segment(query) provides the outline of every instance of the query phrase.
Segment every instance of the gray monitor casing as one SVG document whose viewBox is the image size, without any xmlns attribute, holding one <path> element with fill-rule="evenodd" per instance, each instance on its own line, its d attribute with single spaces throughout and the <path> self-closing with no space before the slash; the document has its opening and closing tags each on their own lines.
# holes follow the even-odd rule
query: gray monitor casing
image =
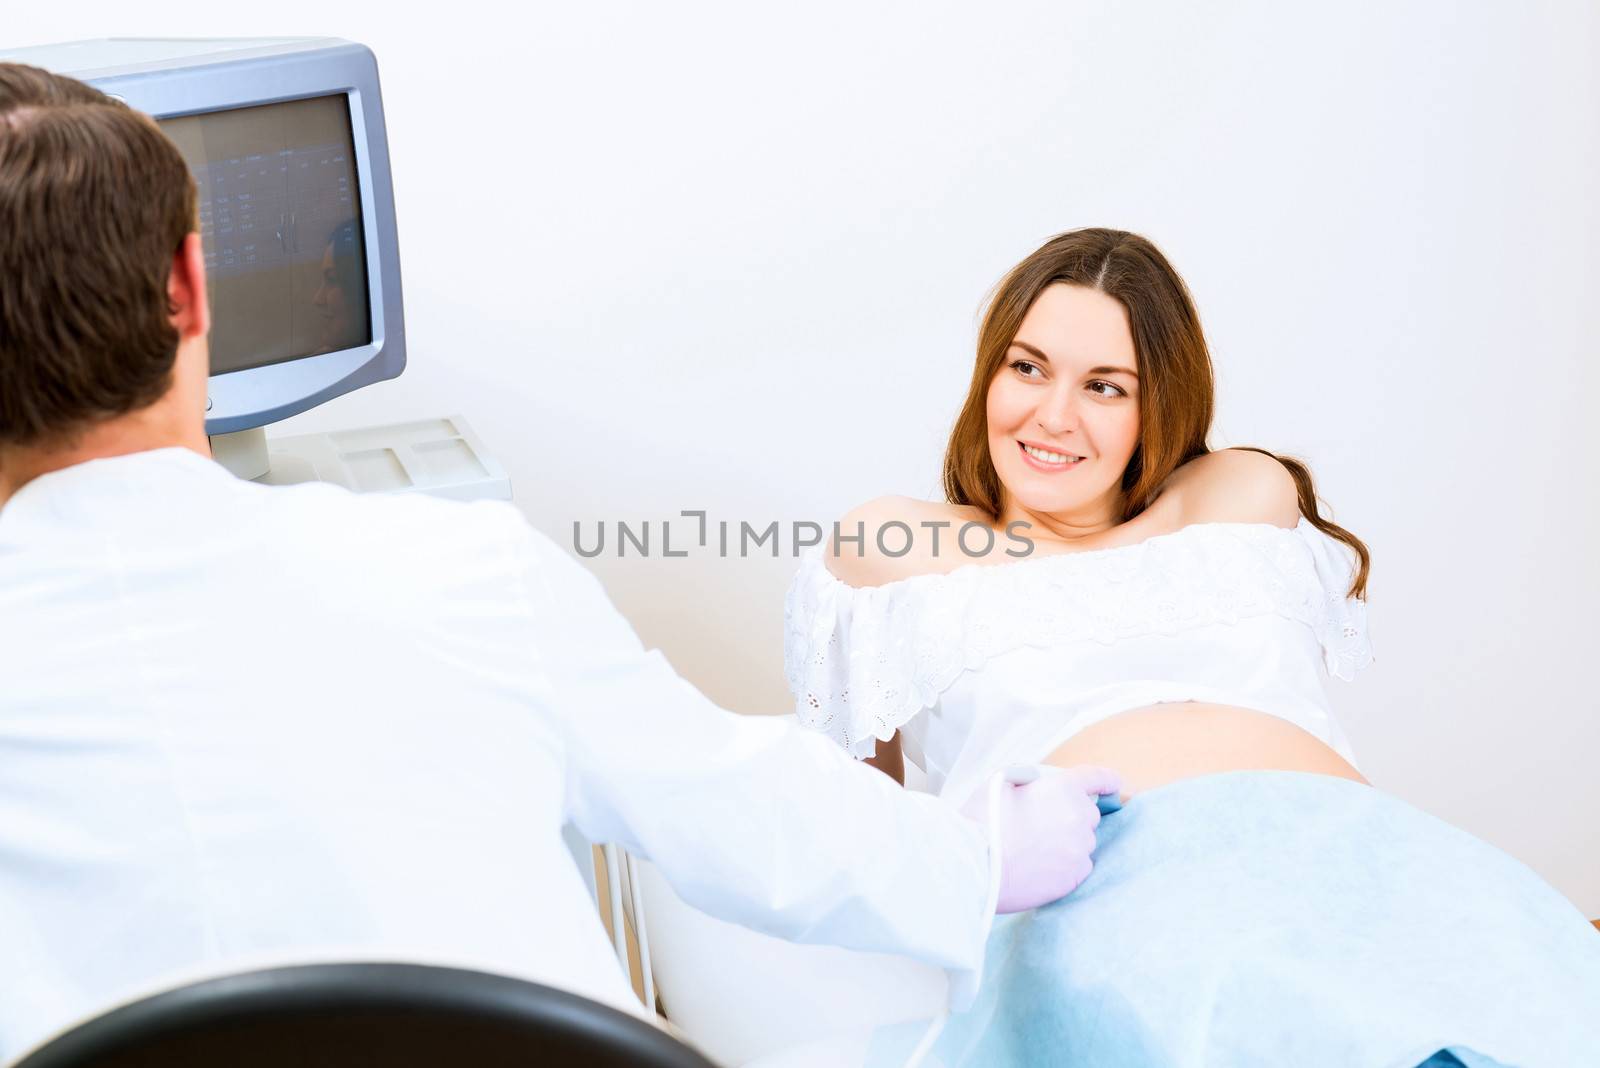
<svg viewBox="0 0 1600 1068">
<path fill-rule="evenodd" d="M 215 436 L 259 427 L 292 416 L 357 388 L 398 376 L 404 369 L 406 348 L 397 234 L 386 129 L 375 56 L 365 46 L 335 38 L 277 38 L 239 39 L 166 39 L 114 38 L 0 51 L 0 60 L 33 65 L 84 81 L 158 120 L 341 93 L 348 97 L 365 243 L 372 341 L 364 346 L 215 375 L 210 378 L 206 433 Z"/>
</svg>

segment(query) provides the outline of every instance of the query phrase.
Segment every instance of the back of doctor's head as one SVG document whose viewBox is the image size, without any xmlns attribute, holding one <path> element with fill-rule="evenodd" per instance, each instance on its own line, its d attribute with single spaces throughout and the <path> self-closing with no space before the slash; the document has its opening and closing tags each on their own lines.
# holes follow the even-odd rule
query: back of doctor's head
<svg viewBox="0 0 1600 1068">
<path fill-rule="evenodd" d="M 152 120 L 80 82 L 28 66 L 0 62 L 0 447 L 47 445 L 70 439 L 94 423 L 148 406 L 167 392 L 179 337 L 170 320 L 167 286 L 173 255 L 196 224 L 196 189 L 182 156 Z"/>
</svg>

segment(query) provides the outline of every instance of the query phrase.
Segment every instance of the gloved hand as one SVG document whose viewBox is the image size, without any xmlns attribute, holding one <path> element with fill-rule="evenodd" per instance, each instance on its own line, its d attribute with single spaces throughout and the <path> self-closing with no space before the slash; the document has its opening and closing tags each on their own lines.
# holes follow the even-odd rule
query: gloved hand
<svg viewBox="0 0 1600 1068">
<path fill-rule="evenodd" d="M 998 836 L 1001 868 L 996 913 L 1018 912 L 1048 904 L 1070 893 L 1089 876 L 1100 813 L 1095 799 L 1100 795 L 1120 793 L 1121 778 L 1113 769 L 1083 765 L 1067 769 L 1044 765 L 1018 765 L 1000 772 L 978 792 L 962 811 L 982 823 L 991 836 Z M 992 797 L 996 811 L 989 812 Z"/>
</svg>

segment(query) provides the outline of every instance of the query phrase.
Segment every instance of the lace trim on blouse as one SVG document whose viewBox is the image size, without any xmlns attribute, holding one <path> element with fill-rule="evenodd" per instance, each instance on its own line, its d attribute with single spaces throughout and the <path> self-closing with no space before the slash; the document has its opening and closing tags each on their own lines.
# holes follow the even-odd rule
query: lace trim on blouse
<svg viewBox="0 0 1600 1068">
<path fill-rule="evenodd" d="M 856 757 L 865 757 L 949 687 L 963 671 L 979 669 L 989 658 L 1024 646 L 1047 647 L 1088 639 L 1105 644 L 1273 613 L 1302 622 L 1317 635 L 1329 674 L 1348 681 L 1372 661 L 1364 602 L 1345 596 L 1355 573 L 1353 553 L 1302 517 L 1295 529 L 1267 523 L 1198 523 L 1132 545 L 1036 557 L 1005 565 L 972 564 L 946 574 L 915 576 L 876 587 L 851 588 L 826 570 L 821 547 L 807 555 L 785 600 L 785 669 L 801 722 L 834 738 Z"/>
</svg>

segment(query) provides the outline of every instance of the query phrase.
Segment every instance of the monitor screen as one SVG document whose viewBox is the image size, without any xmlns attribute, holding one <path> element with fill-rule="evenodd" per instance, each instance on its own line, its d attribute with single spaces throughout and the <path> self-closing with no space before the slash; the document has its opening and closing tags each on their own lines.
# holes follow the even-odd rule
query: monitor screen
<svg viewBox="0 0 1600 1068">
<path fill-rule="evenodd" d="M 211 374 L 216 375 L 365 345 L 371 342 L 366 256 L 348 98 L 339 94 L 161 120 L 158 124 L 180 149 L 196 180 L 213 326 L 210 340 Z"/>
</svg>

